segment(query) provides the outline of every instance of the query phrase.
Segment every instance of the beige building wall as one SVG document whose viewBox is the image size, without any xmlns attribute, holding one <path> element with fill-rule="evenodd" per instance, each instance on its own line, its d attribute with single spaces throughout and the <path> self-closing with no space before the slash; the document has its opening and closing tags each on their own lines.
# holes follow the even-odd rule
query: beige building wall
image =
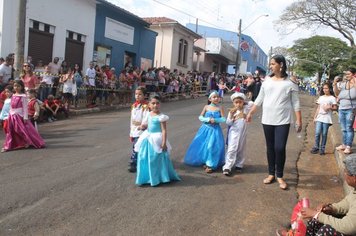
<svg viewBox="0 0 356 236">
<path fill-rule="evenodd" d="M 155 57 L 154 66 L 157 67 L 163 67 L 163 66 L 172 70 L 176 69 L 181 72 L 186 73 L 189 71 L 193 70 L 193 51 L 194 37 L 184 30 L 179 27 L 175 27 L 171 25 L 167 26 L 157 25 L 150 25 L 152 30 L 158 33 L 156 40 Z M 178 59 L 179 49 L 179 39 L 183 39 L 188 42 L 187 55 L 187 60 L 186 65 L 182 65 L 177 63 Z"/>
</svg>

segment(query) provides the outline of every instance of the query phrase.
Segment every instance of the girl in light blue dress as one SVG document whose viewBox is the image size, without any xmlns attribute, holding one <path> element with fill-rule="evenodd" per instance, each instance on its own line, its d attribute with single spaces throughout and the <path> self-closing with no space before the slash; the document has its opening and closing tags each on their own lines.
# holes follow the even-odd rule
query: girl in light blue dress
<svg viewBox="0 0 356 236">
<path fill-rule="evenodd" d="M 220 98 L 217 91 L 212 91 L 209 96 L 209 100 L 210 104 L 205 106 L 204 107 L 198 119 L 203 122 L 201 126 L 189 147 L 187 151 L 184 159 L 184 163 L 188 165 L 197 166 L 204 166 L 206 173 L 211 173 L 220 166 L 224 164 L 225 146 L 224 139 L 220 123 L 225 123 L 226 119 L 224 116 L 224 112 L 223 108 L 218 106 Z"/>
<path fill-rule="evenodd" d="M 151 111 L 147 114 L 146 119 L 141 123 L 147 123 L 147 130 L 142 133 L 134 147 L 136 152 L 138 152 L 137 163 L 137 171 L 136 184 L 139 185 L 150 184 L 151 186 L 155 186 L 161 183 L 165 183 L 173 181 L 179 181 L 180 179 L 173 167 L 173 165 L 169 157 L 171 147 L 167 139 L 167 134 L 166 123 L 169 118 L 167 115 L 160 113 L 160 100 L 159 96 L 155 95 L 150 98 L 149 107 Z"/>
</svg>

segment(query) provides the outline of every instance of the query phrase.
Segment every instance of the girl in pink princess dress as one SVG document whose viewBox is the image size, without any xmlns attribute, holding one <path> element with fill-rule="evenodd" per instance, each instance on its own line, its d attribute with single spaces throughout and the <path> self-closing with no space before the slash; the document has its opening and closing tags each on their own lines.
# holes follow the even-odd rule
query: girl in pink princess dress
<svg viewBox="0 0 356 236">
<path fill-rule="evenodd" d="M 20 80 L 15 80 L 13 87 L 15 92 L 11 99 L 10 110 L 8 120 L 8 131 L 6 135 L 5 142 L 1 151 L 2 152 L 23 148 L 27 148 L 31 146 L 35 148 L 42 148 L 46 145 L 43 140 L 35 128 L 32 124 L 28 119 L 28 101 L 26 95 L 25 96 L 24 83 Z"/>
</svg>

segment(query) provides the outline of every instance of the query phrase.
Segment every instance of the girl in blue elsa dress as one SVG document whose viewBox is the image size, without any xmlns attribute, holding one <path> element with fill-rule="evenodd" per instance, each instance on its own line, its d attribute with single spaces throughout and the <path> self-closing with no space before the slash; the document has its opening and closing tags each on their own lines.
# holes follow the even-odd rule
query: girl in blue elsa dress
<svg viewBox="0 0 356 236">
<path fill-rule="evenodd" d="M 169 118 L 167 115 L 160 113 L 160 99 L 158 95 L 154 95 L 150 97 L 149 105 L 150 111 L 143 123 L 147 123 L 147 129 L 140 136 L 134 148 L 137 153 L 138 151 L 137 164 L 137 170 L 136 185 L 150 184 L 152 186 L 158 185 L 161 183 L 165 183 L 173 181 L 179 181 L 180 178 L 175 171 L 172 163 L 169 157 L 171 147 L 167 139 L 167 134 L 166 123 Z"/>
<path fill-rule="evenodd" d="M 224 112 L 223 108 L 218 106 L 220 99 L 219 95 L 217 91 L 212 91 L 209 96 L 210 105 L 205 105 L 198 119 L 203 122 L 201 126 L 189 147 L 187 151 L 184 159 L 184 163 L 188 165 L 197 166 L 204 166 L 206 173 L 211 173 L 224 163 L 225 146 L 223 133 L 219 123 L 225 123 L 226 119 L 224 116 Z"/>
</svg>

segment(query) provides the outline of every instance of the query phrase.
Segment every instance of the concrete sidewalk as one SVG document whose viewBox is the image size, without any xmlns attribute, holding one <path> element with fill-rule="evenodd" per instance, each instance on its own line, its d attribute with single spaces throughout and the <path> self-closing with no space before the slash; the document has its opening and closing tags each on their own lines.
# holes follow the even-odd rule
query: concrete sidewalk
<svg viewBox="0 0 356 236">
<path fill-rule="evenodd" d="M 305 126 L 304 147 L 297 162 L 298 180 L 297 190 L 300 199 L 303 197 L 308 197 L 311 202 L 311 206 L 316 206 L 321 203 L 327 203 L 338 202 L 351 190 L 345 182 L 344 184 L 343 173 L 344 166 L 343 164 L 344 154 L 335 150 L 335 148 L 342 140 L 340 127 L 337 118 L 337 113 L 333 114 L 333 125 L 329 128 L 328 139 L 326 147 L 326 155 L 322 156 L 318 154 L 311 154 L 310 151 L 314 143 L 315 126 L 313 120 L 316 108 L 315 102 L 317 98 L 302 94 L 300 98 L 310 100 L 311 107 L 306 107 L 302 112 L 310 114 L 302 117 L 308 117 L 308 119 L 303 121 Z"/>
</svg>

